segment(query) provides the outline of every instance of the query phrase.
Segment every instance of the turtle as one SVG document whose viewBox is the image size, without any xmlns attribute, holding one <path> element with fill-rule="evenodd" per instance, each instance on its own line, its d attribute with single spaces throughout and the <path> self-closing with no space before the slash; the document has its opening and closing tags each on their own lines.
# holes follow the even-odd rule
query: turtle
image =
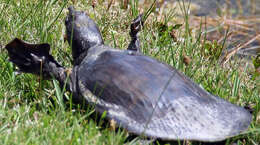
<svg viewBox="0 0 260 145">
<path fill-rule="evenodd" d="M 9 60 L 17 66 L 19 70 L 25 73 L 30 73 L 38 75 L 42 74 L 43 78 L 54 78 L 63 86 L 72 93 L 73 98 L 76 102 L 81 103 L 85 102 L 89 105 L 95 105 L 95 111 L 101 114 L 106 112 L 106 119 L 115 121 L 117 126 L 125 129 L 130 133 L 151 138 L 170 141 L 173 140 L 185 140 L 209 142 L 221 141 L 240 134 L 248 129 L 252 119 L 252 115 L 247 110 L 240 106 L 231 103 L 217 96 L 211 94 L 194 82 L 188 77 L 173 67 L 154 58 L 145 55 L 141 52 L 138 34 L 143 26 L 143 15 L 141 14 L 131 22 L 129 35 L 130 34 L 131 40 L 126 50 L 113 48 L 105 44 L 97 24 L 92 20 L 86 12 L 77 10 L 71 5 L 65 21 L 67 40 L 72 49 L 73 67 L 70 71 L 58 63 L 50 53 L 50 45 L 46 43 L 36 44 L 32 44 L 16 38 L 5 46 L 8 52 Z"/>
</svg>

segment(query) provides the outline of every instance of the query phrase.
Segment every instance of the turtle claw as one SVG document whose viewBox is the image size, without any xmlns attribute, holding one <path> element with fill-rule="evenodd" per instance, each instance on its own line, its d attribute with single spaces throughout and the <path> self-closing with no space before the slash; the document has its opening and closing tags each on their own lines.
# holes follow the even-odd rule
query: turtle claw
<svg viewBox="0 0 260 145">
<path fill-rule="evenodd" d="M 45 62 L 46 58 L 44 56 L 40 57 L 32 53 L 30 53 L 31 57 L 32 57 L 33 61 L 42 63 Z"/>
<path fill-rule="evenodd" d="M 142 18 L 143 20 L 143 14 L 138 15 L 134 20 L 133 20 L 131 24 L 131 28 L 129 29 L 131 29 L 130 34 L 131 37 L 136 37 L 137 33 L 141 30 L 141 26 L 142 27 L 144 22 L 143 22 Z"/>
<path fill-rule="evenodd" d="M 22 74 L 22 70 L 21 72 L 18 68 L 18 70 L 15 70 L 14 74 L 17 75 L 18 75 Z"/>
</svg>

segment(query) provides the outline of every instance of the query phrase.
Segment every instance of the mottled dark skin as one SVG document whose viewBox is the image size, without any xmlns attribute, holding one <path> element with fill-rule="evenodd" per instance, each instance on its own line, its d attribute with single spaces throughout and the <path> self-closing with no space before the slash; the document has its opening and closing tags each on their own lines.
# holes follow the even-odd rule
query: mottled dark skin
<svg viewBox="0 0 260 145">
<path fill-rule="evenodd" d="M 15 64 L 24 72 L 39 74 L 39 69 L 41 62 L 44 76 L 52 76 L 73 93 L 73 97 L 80 102 L 86 100 L 90 104 L 95 104 L 97 112 L 102 113 L 107 111 L 107 118 L 115 120 L 117 124 L 132 133 L 165 140 L 193 140 L 213 142 L 222 140 L 239 134 L 247 129 L 251 121 L 251 114 L 243 108 L 228 102 L 207 92 L 183 74 L 174 68 L 155 59 L 148 56 L 144 56 L 140 51 L 140 47 L 138 38 L 138 34 L 143 24 L 141 14 L 132 22 L 130 30 L 131 41 L 127 50 L 118 50 L 105 45 L 99 30 L 95 23 L 85 12 L 77 11 L 70 7 L 68 16 L 65 22 L 68 41 L 72 48 L 74 63 L 74 67 L 72 73 L 68 74 L 64 68 L 56 62 L 49 53 L 49 46 L 45 44 L 34 45 L 26 43 L 16 38 L 6 46 L 11 61 Z M 65 83 L 67 77 L 71 78 Z"/>
<path fill-rule="evenodd" d="M 89 18 L 88 16 L 85 16 L 85 12 L 81 11 L 75 11 L 74 12 L 73 7 L 69 7 L 69 14 L 65 21 L 66 28 L 66 32 L 69 44 L 72 46 L 72 54 L 74 62 L 74 65 L 78 65 L 87 54 L 89 48 L 98 45 L 103 45 L 104 43 L 101 35 L 99 30 L 94 21 Z M 70 22 L 73 21 L 73 23 Z M 89 33 L 84 33 L 87 32 Z"/>
<path fill-rule="evenodd" d="M 127 49 L 127 50 L 131 50 L 139 52 L 141 52 L 140 48 L 140 44 L 138 36 L 137 36 L 139 31 L 141 30 L 141 26 L 142 27 L 144 22 L 142 20 L 143 14 L 140 15 L 135 19 L 132 21 L 130 28 L 130 32 L 129 34 L 131 38 L 131 41 Z"/>
</svg>

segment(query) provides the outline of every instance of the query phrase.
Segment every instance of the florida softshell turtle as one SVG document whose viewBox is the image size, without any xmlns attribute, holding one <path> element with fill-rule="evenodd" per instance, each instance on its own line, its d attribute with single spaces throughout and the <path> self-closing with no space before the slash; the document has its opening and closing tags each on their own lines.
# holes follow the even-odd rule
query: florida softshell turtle
<svg viewBox="0 0 260 145">
<path fill-rule="evenodd" d="M 107 112 L 106 117 L 111 120 L 113 119 L 119 126 L 124 128 L 130 132 L 139 135 L 143 134 L 148 137 L 159 138 L 165 140 L 189 140 L 208 141 L 210 142 L 223 140 L 229 137 L 235 136 L 246 130 L 250 124 L 251 120 L 251 114 L 243 108 L 230 103 L 219 97 L 210 94 L 183 74 L 174 68 L 151 57 L 143 55 L 140 51 L 139 41 L 137 36 L 142 24 L 142 15 L 138 16 L 131 24 L 130 35 L 132 39 L 126 51 L 112 48 L 104 44 L 100 31 L 95 22 L 83 11 L 77 11 L 70 7 L 68 16 L 65 21 L 68 42 L 71 46 L 74 65 L 72 71 L 69 75 L 65 68 L 58 63 L 49 53 L 50 48 L 49 44 L 29 44 L 16 38 L 5 46 L 9 55 L 10 61 L 17 65 L 21 71 L 40 75 L 42 70 L 42 74 L 45 78 L 52 76 L 73 93 L 73 98 L 80 102 L 85 100 L 90 104 L 95 104 L 96 111 L 100 113 Z M 94 96 L 88 94 L 91 92 Z M 65 81 L 68 76 L 69 80 Z M 42 69 L 40 68 L 42 62 Z"/>
</svg>

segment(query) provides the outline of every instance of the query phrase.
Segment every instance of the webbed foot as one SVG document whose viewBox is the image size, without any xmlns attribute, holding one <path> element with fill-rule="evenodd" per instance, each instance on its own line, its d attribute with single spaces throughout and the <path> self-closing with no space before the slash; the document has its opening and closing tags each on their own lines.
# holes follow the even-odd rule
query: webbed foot
<svg viewBox="0 0 260 145">
<path fill-rule="evenodd" d="M 16 38 L 7 44 L 5 48 L 7 49 L 9 57 L 9 60 L 15 64 L 19 69 L 19 71 L 27 73 L 30 73 L 38 75 L 42 74 L 44 77 L 49 78 L 50 76 L 50 72 L 43 65 L 44 62 L 49 61 L 57 62 L 54 59 L 49 53 L 50 48 L 49 44 L 45 43 L 41 44 L 29 44 L 17 38 Z"/>
<path fill-rule="evenodd" d="M 138 37 L 138 33 L 141 29 L 143 25 L 143 23 L 144 23 L 142 19 L 143 19 L 143 14 L 140 14 L 139 16 L 132 21 L 130 29 L 130 33 L 129 33 L 131 37 L 131 41 L 129 45 L 128 46 L 127 50 L 133 50 L 139 52 L 141 52 L 140 47 L 140 43 Z"/>
</svg>

